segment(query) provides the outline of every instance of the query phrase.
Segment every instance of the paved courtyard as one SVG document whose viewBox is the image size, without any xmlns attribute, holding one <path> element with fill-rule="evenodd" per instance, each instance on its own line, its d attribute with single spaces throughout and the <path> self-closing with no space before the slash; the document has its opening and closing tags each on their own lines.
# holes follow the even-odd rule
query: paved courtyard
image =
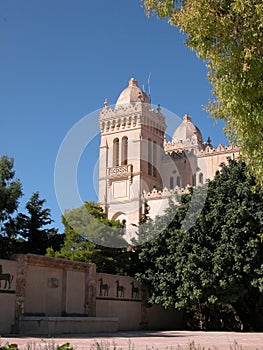
<svg viewBox="0 0 263 350">
<path fill-rule="evenodd" d="M 2 345 L 7 342 L 11 343 L 15 343 L 19 345 L 19 349 L 24 350 L 28 349 L 27 344 L 42 344 L 42 347 L 34 346 L 31 350 L 47 349 L 44 345 L 43 341 L 48 342 L 54 341 L 58 345 L 68 342 L 77 350 L 89 349 L 92 344 L 98 343 L 104 345 L 103 350 L 112 350 L 115 344 L 115 349 L 119 350 L 124 349 L 135 350 L 150 349 L 148 350 L 159 349 L 176 350 L 189 349 L 188 345 L 193 341 L 196 346 L 200 345 L 199 349 L 206 350 L 210 349 L 227 350 L 243 350 L 254 349 L 263 350 L 263 333 L 243 333 L 227 332 L 171 331 L 152 332 L 148 331 L 140 331 L 136 332 L 122 332 L 107 334 L 94 334 L 72 335 L 65 335 L 54 338 L 32 337 L 2 337 L 1 340 Z M 93 350 L 99 350 L 98 347 L 94 347 Z"/>
</svg>

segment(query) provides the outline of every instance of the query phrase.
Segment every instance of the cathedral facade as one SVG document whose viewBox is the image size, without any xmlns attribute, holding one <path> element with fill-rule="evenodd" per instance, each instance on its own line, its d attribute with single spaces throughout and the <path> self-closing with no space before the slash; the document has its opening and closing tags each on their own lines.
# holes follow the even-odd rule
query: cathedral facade
<svg viewBox="0 0 263 350">
<path fill-rule="evenodd" d="M 204 142 L 200 130 L 193 124 L 189 115 L 184 116 L 182 122 L 175 130 L 169 142 L 166 137 L 166 120 L 159 105 L 155 110 L 152 106 L 148 97 L 144 91 L 140 89 L 136 78 L 130 78 L 127 88 L 120 93 L 114 108 L 110 108 L 106 99 L 99 118 L 101 142 L 100 147 L 99 176 L 99 193 L 98 200 L 110 219 L 120 220 L 131 232 L 137 226 L 144 211 L 144 207 L 146 200 L 150 211 L 150 215 L 153 219 L 157 215 L 161 215 L 167 206 L 169 197 L 174 193 L 185 193 L 189 187 L 202 186 L 208 179 L 212 179 L 220 169 L 220 163 L 226 163 L 228 157 L 235 158 L 239 156 L 239 149 L 233 146 L 222 146 L 212 147 L 210 140 Z"/>
</svg>

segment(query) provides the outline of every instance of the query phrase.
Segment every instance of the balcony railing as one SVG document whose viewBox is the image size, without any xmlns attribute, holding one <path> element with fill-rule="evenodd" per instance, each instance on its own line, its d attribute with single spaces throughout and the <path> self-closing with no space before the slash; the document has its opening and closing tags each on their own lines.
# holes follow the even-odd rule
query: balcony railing
<svg viewBox="0 0 263 350">
<path fill-rule="evenodd" d="M 110 181 L 111 182 L 114 180 L 128 178 L 131 184 L 132 180 L 132 172 L 133 172 L 132 168 L 132 164 L 128 164 L 126 165 L 117 166 L 109 168 L 108 169 L 108 178 Z"/>
</svg>

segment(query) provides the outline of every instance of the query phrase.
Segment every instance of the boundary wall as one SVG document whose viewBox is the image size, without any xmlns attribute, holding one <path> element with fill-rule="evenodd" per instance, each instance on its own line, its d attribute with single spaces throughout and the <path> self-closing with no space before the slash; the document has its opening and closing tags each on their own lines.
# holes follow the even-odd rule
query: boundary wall
<svg viewBox="0 0 263 350">
<path fill-rule="evenodd" d="M 15 256 L 14 260 L 0 260 L 0 335 L 15 333 L 19 334 L 44 335 L 49 336 L 66 333 L 114 332 L 120 330 L 159 329 L 181 329 L 183 325 L 183 314 L 175 310 L 165 310 L 159 306 L 147 307 L 147 290 L 140 285 L 136 279 L 126 276 L 114 275 L 96 272 L 96 265 L 92 263 L 85 263 L 28 254 Z"/>
</svg>

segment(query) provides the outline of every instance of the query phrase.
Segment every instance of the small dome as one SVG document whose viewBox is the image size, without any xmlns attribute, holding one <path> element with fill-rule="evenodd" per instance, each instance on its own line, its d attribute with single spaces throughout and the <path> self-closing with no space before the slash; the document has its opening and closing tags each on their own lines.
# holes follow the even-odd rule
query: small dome
<svg viewBox="0 0 263 350">
<path fill-rule="evenodd" d="M 138 87 L 138 82 L 135 78 L 131 78 L 129 81 L 128 87 L 123 90 L 119 96 L 116 103 L 116 106 L 133 103 L 139 102 L 151 104 L 150 103 L 148 96 Z"/>
<path fill-rule="evenodd" d="M 194 137 L 196 137 L 198 142 L 201 143 L 203 142 L 202 135 L 199 129 L 191 122 L 191 118 L 189 115 L 185 115 L 181 124 L 178 126 L 173 135 L 173 140 L 177 142 L 187 142 L 185 141 L 190 140 Z"/>
</svg>

